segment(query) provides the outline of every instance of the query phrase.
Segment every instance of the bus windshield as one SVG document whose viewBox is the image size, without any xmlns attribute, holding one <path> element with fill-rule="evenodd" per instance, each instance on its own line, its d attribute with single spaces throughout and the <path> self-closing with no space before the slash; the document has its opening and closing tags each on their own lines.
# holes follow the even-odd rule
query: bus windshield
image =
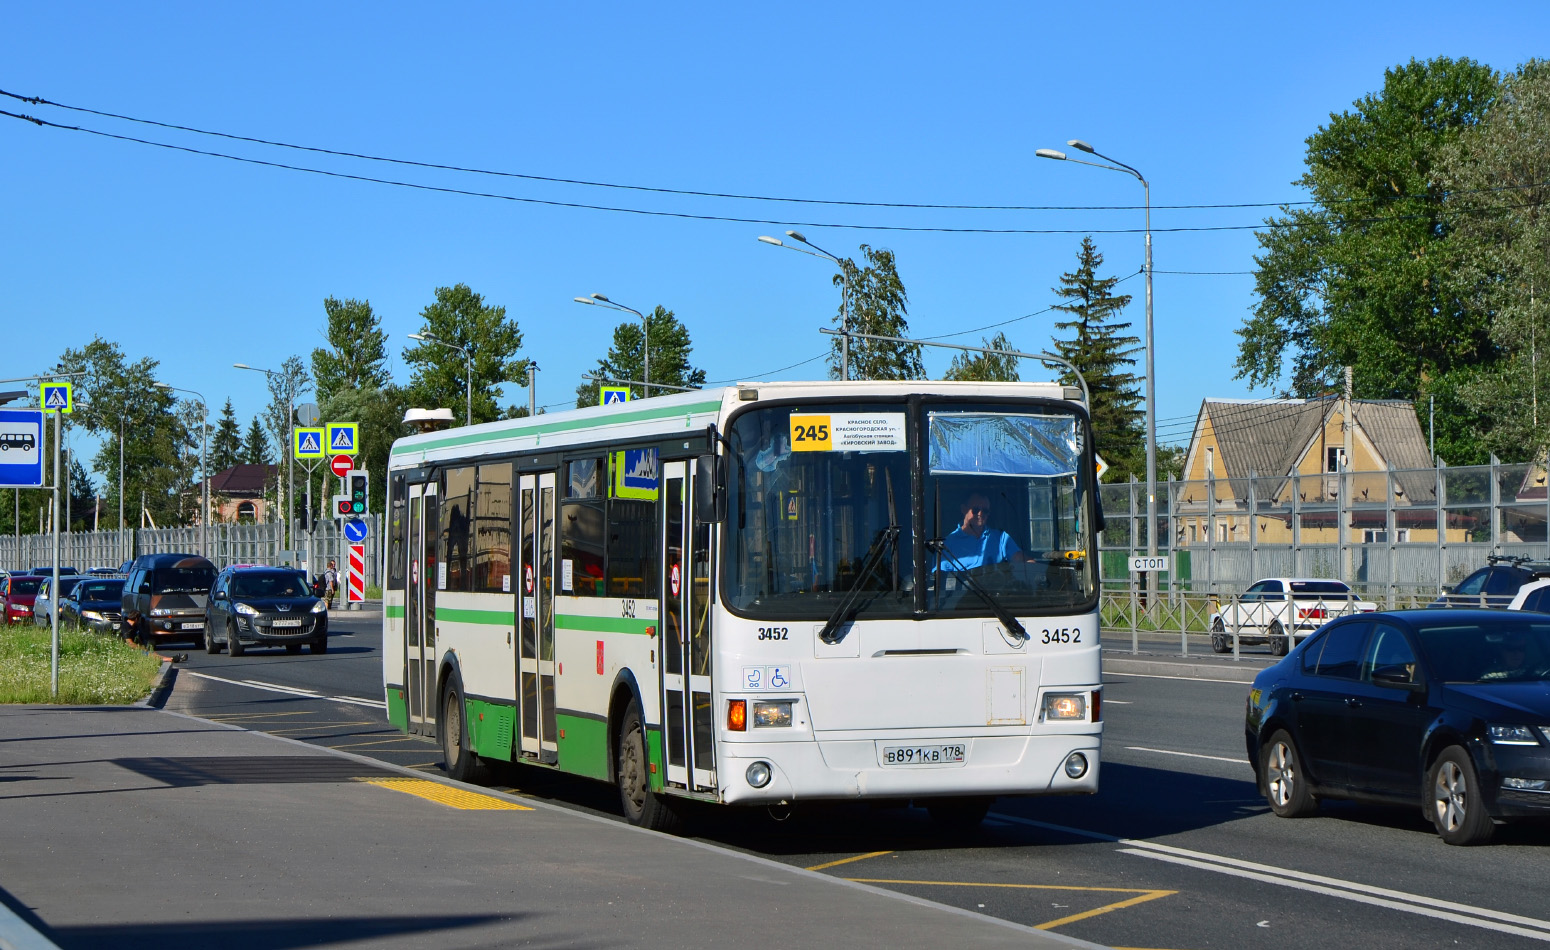
<svg viewBox="0 0 1550 950">
<path fill-rule="evenodd" d="M 1097 594 L 1090 507 L 1092 465 L 1085 446 L 1085 425 L 1077 413 L 1052 405 L 926 404 L 919 419 L 902 403 L 763 407 L 743 412 L 730 425 L 731 460 L 723 594 L 730 609 L 756 617 L 824 619 L 854 592 L 856 617 L 994 616 L 989 598 L 1015 614 L 1036 615 L 1089 611 Z M 913 498 L 923 498 L 925 521 L 916 523 Z M 923 469 L 920 486 L 910 480 Z"/>
</svg>

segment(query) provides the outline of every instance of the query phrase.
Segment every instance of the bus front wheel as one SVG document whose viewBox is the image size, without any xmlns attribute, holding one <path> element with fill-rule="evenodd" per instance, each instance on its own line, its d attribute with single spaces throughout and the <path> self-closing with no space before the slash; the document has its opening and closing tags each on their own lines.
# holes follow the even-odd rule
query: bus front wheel
<svg viewBox="0 0 1550 950">
<path fill-rule="evenodd" d="M 638 702 L 632 700 L 621 722 L 617 746 L 616 776 L 624 816 L 634 825 L 658 831 L 675 832 L 681 825 L 681 819 L 670 802 L 650 789 L 648 764 L 643 719 Z"/>
</svg>

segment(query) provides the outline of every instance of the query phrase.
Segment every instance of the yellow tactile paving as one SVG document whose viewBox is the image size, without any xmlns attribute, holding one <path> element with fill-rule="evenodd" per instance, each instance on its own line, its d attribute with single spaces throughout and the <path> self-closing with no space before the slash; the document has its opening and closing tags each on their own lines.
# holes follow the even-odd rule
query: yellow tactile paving
<svg viewBox="0 0 1550 950">
<path fill-rule="evenodd" d="M 531 811 L 535 809 L 486 795 L 468 791 L 427 780 L 408 778 L 370 778 L 360 780 L 366 783 L 412 795 L 450 807 L 463 810 L 506 810 Z"/>
</svg>

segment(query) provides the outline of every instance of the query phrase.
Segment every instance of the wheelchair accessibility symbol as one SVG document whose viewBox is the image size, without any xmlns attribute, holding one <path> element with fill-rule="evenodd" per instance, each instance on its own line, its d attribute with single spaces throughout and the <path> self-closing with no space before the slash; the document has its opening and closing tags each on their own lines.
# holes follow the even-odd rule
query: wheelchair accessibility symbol
<svg viewBox="0 0 1550 950">
<path fill-rule="evenodd" d="M 782 668 L 778 668 L 771 669 L 768 681 L 770 687 L 776 689 L 783 689 L 790 687 L 790 681 L 786 676 Z"/>
</svg>

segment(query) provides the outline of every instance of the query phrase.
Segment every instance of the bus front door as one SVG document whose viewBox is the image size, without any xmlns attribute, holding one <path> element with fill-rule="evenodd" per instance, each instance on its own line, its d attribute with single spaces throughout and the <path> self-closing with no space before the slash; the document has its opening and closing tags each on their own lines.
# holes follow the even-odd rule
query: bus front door
<svg viewBox="0 0 1550 950">
<path fill-rule="evenodd" d="M 405 613 L 406 676 L 408 719 L 411 733 L 434 735 L 438 699 L 436 692 L 437 672 L 435 610 L 436 573 L 437 507 L 436 484 L 409 485 L 406 536 L 408 564 Z"/>
<path fill-rule="evenodd" d="M 553 473 L 524 474 L 519 477 L 520 530 L 518 575 L 521 579 L 520 624 L 520 644 L 516 674 L 521 728 L 520 751 L 524 758 L 550 764 L 558 762 L 554 703 L 555 689 L 554 627 L 555 477 Z"/>
<path fill-rule="evenodd" d="M 710 526 L 697 523 L 692 514 L 691 470 L 682 461 L 663 463 L 665 518 L 663 565 L 662 703 L 667 783 L 689 791 L 714 792 L 716 785 L 714 757 L 710 646 Z"/>
</svg>

